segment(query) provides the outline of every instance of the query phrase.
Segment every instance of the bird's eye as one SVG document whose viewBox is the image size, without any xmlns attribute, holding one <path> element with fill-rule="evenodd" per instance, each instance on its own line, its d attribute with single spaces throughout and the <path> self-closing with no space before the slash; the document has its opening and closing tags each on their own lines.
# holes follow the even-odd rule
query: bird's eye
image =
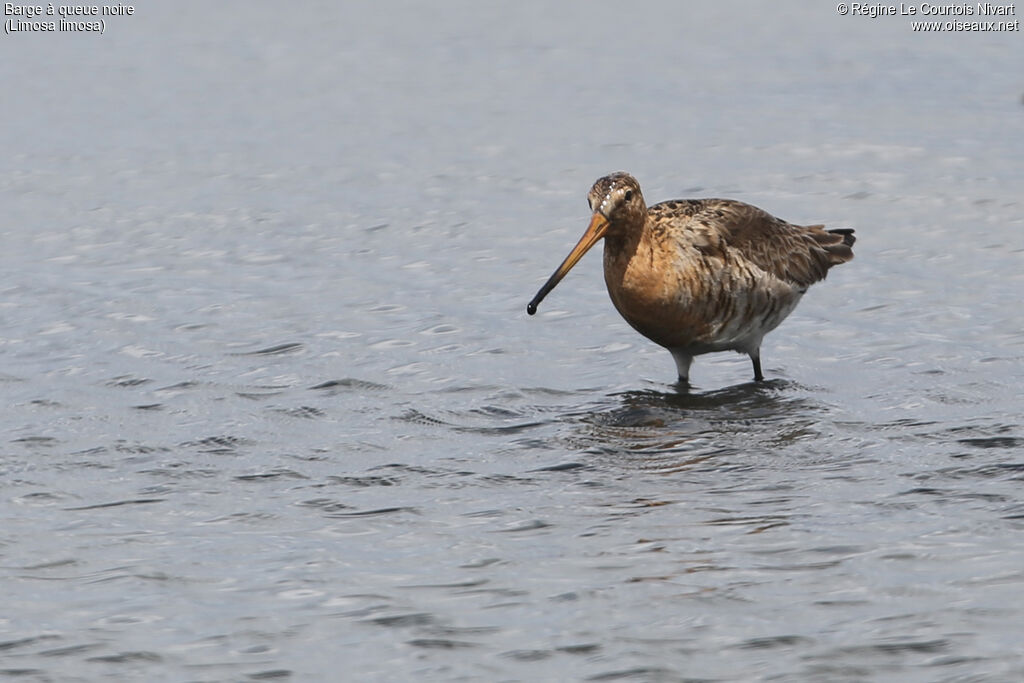
<svg viewBox="0 0 1024 683">
<path fill-rule="evenodd" d="M 627 190 L 624 194 L 624 198 L 627 202 L 632 200 L 633 196 L 633 194 L 632 190 Z"/>
</svg>

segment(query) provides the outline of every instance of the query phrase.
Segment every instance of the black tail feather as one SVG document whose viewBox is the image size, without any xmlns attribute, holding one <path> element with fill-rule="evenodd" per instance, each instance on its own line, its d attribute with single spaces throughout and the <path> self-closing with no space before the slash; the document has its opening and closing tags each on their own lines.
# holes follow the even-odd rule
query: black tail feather
<svg viewBox="0 0 1024 683">
<path fill-rule="evenodd" d="M 856 240 L 853 229 L 845 228 L 841 228 L 837 229 L 829 229 L 828 232 L 833 234 L 842 235 L 843 237 L 843 244 L 847 246 L 853 246 Z"/>
</svg>

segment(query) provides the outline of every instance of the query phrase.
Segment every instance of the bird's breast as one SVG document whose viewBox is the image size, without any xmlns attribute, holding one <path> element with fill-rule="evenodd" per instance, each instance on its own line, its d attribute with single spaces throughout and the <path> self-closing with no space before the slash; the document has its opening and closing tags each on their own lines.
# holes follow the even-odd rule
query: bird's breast
<svg viewBox="0 0 1024 683">
<path fill-rule="evenodd" d="M 615 243 L 606 244 L 604 263 L 605 279 L 611 300 L 624 319 L 640 333 L 659 344 L 670 348 L 684 346 L 709 334 L 713 318 L 707 310 L 707 285 L 704 281 L 706 274 L 695 261 L 695 254 L 688 254 L 685 249 L 660 248 L 642 241 L 632 249 L 617 249 Z"/>
</svg>

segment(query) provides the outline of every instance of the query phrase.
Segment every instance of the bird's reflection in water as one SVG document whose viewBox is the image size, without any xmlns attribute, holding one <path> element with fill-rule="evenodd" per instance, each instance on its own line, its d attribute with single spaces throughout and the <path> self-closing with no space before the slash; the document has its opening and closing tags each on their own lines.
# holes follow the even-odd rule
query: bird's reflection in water
<svg viewBox="0 0 1024 683">
<path fill-rule="evenodd" d="M 824 409 L 809 398 L 811 393 L 797 383 L 781 379 L 757 383 L 751 382 L 706 392 L 679 386 L 672 390 L 633 390 L 609 395 L 607 402 L 571 416 L 577 425 L 570 438 L 572 447 L 586 451 L 601 459 L 613 461 L 616 466 L 667 472 L 684 470 L 713 461 L 738 465 L 735 455 L 762 450 L 772 451 L 798 439 L 817 435 L 816 423 Z"/>
</svg>

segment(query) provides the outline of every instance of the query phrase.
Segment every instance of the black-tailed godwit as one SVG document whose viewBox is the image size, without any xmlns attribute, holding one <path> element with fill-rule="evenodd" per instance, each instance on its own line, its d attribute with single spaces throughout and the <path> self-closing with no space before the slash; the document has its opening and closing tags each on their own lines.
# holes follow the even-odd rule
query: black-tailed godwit
<svg viewBox="0 0 1024 683">
<path fill-rule="evenodd" d="M 750 356 L 756 381 L 763 380 L 759 351 L 763 337 L 781 323 L 795 307 L 810 285 L 825 278 L 830 267 L 852 260 L 855 237 L 851 229 L 826 230 L 823 226 L 795 226 L 751 205 L 728 199 L 671 200 L 647 208 L 638 181 L 623 171 L 599 178 L 590 190 L 588 200 L 593 213 L 587 231 L 526 308 L 529 314 L 597 241 L 604 238 L 604 271 L 607 288 L 615 308 L 634 329 L 672 353 L 681 383 L 687 384 L 693 356 L 732 349 Z"/>
</svg>

